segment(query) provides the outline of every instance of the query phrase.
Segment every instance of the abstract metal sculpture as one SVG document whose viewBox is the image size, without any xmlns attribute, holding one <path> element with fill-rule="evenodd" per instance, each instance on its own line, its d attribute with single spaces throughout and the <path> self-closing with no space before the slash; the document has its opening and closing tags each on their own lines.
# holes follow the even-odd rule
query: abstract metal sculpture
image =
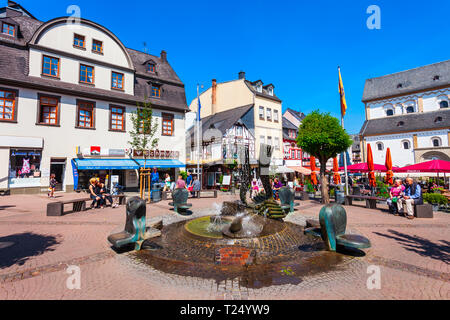
<svg viewBox="0 0 450 320">
<path fill-rule="evenodd" d="M 142 242 L 145 240 L 146 226 L 146 205 L 145 201 L 138 197 L 132 197 L 128 202 L 126 208 L 126 216 L 125 229 L 121 233 L 113 234 L 108 237 L 108 241 L 116 248 L 121 248 L 127 245 L 131 244 L 135 244 L 135 250 L 140 250 Z"/>
<path fill-rule="evenodd" d="M 272 187 L 269 180 L 269 169 L 272 156 L 273 152 L 273 147 L 269 145 L 264 144 L 260 145 L 259 169 L 260 170 L 259 174 L 265 191 L 266 199 L 270 199 L 273 198 L 273 192 Z"/>
<path fill-rule="evenodd" d="M 240 195 L 241 202 L 247 206 L 247 202 L 246 197 L 247 193 L 250 189 L 250 174 L 251 176 L 250 168 L 249 147 L 245 146 L 241 153 L 241 164 L 240 174 L 241 178 Z"/>
<path fill-rule="evenodd" d="M 174 207 L 174 211 L 178 213 L 183 212 L 184 212 L 191 207 L 192 207 L 192 204 L 187 203 L 188 198 L 189 196 L 189 192 L 185 189 L 175 189 L 172 196 L 173 197 L 173 201 L 168 204 Z"/>
<path fill-rule="evenodd" d="M 293 189 L 288 187 L 282 187 L 279 191 L 279 196 L 281 204 L 282 209 L 290 212 L 294 212 L 294 207 L 298 206 L 300 204 L 294 202 L 295 197 L 295 193 Z"/>
<path fill-rule="evenodd" d="M 313 235 L 322 238 L 327 248 L 327 250 L 335 252 L 338 245 L 346 247 L 359 249 L 370 248 L 371 244 L 369 240 L 361 235 L 349 234 L 345 234 L 347 223 L 347 217 L 345 209 L 340 205 L 335 204 L 331 205 L 328 205 L 322 208 L 319 216 L 320 228 L 309 228 L 305 230 L 305 234 Z"/>
</svg>

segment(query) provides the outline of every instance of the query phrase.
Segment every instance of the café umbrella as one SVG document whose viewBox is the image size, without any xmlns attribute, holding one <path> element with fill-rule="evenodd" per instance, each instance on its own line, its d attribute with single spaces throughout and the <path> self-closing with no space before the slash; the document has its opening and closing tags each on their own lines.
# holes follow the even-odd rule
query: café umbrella
<svg viewBox="0 0 450 320">
<path fill-rule="evenodd" d="M 450 163 L 449 161 L 439 160 L 434 160 L 426 162 L 425 162 L 401 168 L 396 169 L 395 171 L 401 173 L 450 173 Z"/>
<path fill-rule="evenodd" d="M 390 184 L 388 185 L 393 185 L 393 178 L 394 174 L 392 170 L 392 160 L 390 148 L 388 148 L 387 151 L 386 156 L 386 160 L 385 165 L 387 169 L 387 171 L 385 179 L 386 183 Z"/>
<path fill-rule="evenodd" d="M 316 162 L 315 157 L 311 156 L 310 158 L 311 176 L 311 181 L 313 185 L 317 185 L 318 184 L 317 175 L 315 171 L 317 170 L 316 166 Z"/>
<path fill-rule="evenodd" d="M 346 167 L 348 168 L 348 172 L 353 173 L 365 173 L 369 172 L 368 163 L 359 163 Z M 377 164 L 373 164 L 373 170 L 377 172 L 386 172 L 388 171 L 386 167 L 383 165 Z M 344 167 L 340 167 L 339 170 L 340 171 L 344 171 Z"/>
<path fill-rule="evenodd" d="M 373 156 L 371 146 L 369 143 L 367 146 L 367 156 L 368 154 L 367 161 L 369 182 L 369 185 L 373 187 L 376 187 L 376 182 L 374 170 L 375 170 L 373 159 Z"/>
<path fill-rule="evenodd" d="M 333 176 L 334 184 L 336 185 L 340 184 L 341 180 L 341 178 L 338 171 L 339 171 L 339 168 L 337 156 L 333 161 L 333 170 L 334 174 Z"/>
</svg>

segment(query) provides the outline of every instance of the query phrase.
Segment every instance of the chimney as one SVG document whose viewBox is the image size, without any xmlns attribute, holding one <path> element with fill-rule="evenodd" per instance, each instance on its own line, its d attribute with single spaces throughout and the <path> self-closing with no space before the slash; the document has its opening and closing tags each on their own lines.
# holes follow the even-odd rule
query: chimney
<svg viewBox="0 0 450 320">
<path fill-rule="evenodd" d="M 213 79 L 212 82 L 212 103 L 211 112 L 213 116 L 216 112 L 217 96 L 217 83 L 216 79 Z"/>
<path fill-rule="evenodd" d="M 166 51 L 162 50 L 160 56 L 161 59 L 163 63 L 167 62 L 167 55 Z"/>
<path fill-rule="evenodd" d="M 244 79 L 245 81 L 245 72 L 244 71 L 240 71 L 239 74 L 239 79 Z"/>
</svg>

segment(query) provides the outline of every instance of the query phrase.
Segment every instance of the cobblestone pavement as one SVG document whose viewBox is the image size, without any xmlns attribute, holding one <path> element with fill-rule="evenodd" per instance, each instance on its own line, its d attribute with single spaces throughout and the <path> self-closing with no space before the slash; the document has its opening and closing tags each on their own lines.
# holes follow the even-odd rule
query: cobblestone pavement
<svg viewBox="0 0 450 320">
<path fill-rule="evenodd" d="M 355 206 L 347 207 L 349 232 L 357 232 L 369 238 L 373 247 L 366 251 L 366 256 L 353 258 L 334 271 L 307 276 L 298 283 L 267 286 L 260 289 L 242 288 L 238 279 L 217 283 L 213 280 L 167 274 L 151 268 L 130 257 L 130 253 L 118 254 L 111 249 L 106 239 L 109 234 L 123 229 L 125 219 L 124 207 L 114 209 L 108 208 L 71 214 L 61 217 L 47 217 L 45 211 L 47 202 L 85 196 L 81 194 L 61 194 L 56 200 L 49 200 L 46 196 L 34 195 L 0 197 L 0 299 L 176 299 L 242 299 L 371 299 L 450 299 L 450 214 L 437 212 L 434 219 L 421 219 L 409 220 L 387 214 L 385 206 L 381 205 L 382 210 L 370 210 L 355 202 Z M 193 215 L 189 217 L 182 217 L 169 210 L 168 201 L 148 205 L 148 217 L 163 216 L 164 224 L 214 213 L 217 209 L 216 203 L 237 199 L 237 196 L 221 194 L 218 199 L 191 199 Z M 288 217 L 288 221 L 304 225 L 307 218 L 318 218 L 321 205 L 314 201 L 304 201 L 296 212 Z M 67 268 L 74 265 L 81 268 L 81 290 L 68 290 L 66 284 L 68 277 Z M 379 266 L 381 273 L 381 289 L 368 290 L 368 266 Z"/>
</svg>

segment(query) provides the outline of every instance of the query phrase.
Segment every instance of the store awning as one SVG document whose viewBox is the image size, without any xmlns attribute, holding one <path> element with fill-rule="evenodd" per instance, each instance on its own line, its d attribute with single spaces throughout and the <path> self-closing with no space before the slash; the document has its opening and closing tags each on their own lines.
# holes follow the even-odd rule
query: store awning
<svg viewBox="0 0 450 320">
<path fill-rule="evenodd" d="M 135 170 L 140 168 L 136 161 L 129 159 L 74 159 L 78 170 Z"/>
<path fill-rule="evenodd" d="M 301 174 L 309 176 L 310 174 L 311 176 L 311 170 L 307 168 L 303 167 L 290 167 L 288 168 L 292 169 L 297 172 Z"/>
<path fill-rule="evenodd" d="M 288 173 L 292 173 L 296 172 L 294 170 L 289 168 L 285 166 L 278 166 L 275 171 L 278 174 Z"/>
<path fill-rule="evenodd" d="M 146 164 L 146 168 L 184 168 L 186 165 L 182 163 L 182 162 L 178 160 L 156 159 L 147 159 Z M 135 160 L 139 165 L 140 167 L 144 167 L 144 159 L 137 159 Z"/>
</svg>

